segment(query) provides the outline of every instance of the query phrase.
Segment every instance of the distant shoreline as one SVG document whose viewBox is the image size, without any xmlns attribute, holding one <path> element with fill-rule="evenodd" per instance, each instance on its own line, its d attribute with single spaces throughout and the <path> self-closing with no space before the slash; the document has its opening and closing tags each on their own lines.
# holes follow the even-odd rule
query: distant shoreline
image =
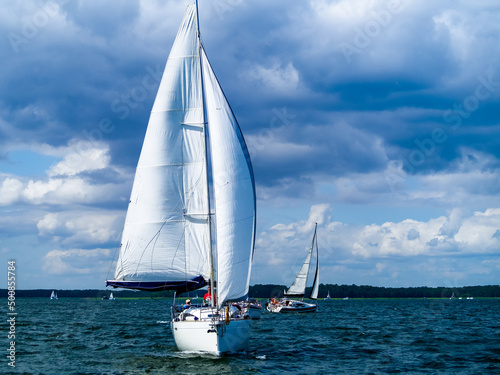
<svg viewBox="0 0 500 375">
<path fill-rule="evenodd" d="M 343 299 L 347 297 L 351 299 L 367 298 L 374 299 L 448 299 L 453 295 L 456 299 L 469 297 L 476 298 L 500 298 L 500 285 L 467 286 L 461 287 L 378 287 L 363 285 L 351 285 L 321 284 L 319 288 L 319 300 L 324 299 L 329 292 L 332 300 Z M 42 297 L 49 298 L 52 290 L 56 290 L 59 298 L 94 298 L 98 299 L 107 296 L 112 292 L 115 297 L 126 299 L 174 297 L 173 291 L 151 292 L 112 289 L 84 289 L 74 290 L 52 289 L 19 289 L 15 291 L 17 298 Z M 255 298 L 281 297 L 287 288 L 283 285 L 265 284 L 257 284 L 249 287 L 249 296 Z M 179 298 L 193 298 L 204 295 L 203 289 L 180 295 Z M 8 289 L 0 289 L 0 296 L 8 298 Z"/>
</svg>

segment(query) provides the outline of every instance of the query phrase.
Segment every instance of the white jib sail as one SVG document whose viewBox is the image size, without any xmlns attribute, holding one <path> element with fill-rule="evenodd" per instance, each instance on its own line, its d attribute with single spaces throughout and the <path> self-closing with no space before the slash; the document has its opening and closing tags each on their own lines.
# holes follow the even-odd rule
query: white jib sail
<svg viewBox="0 0 500 375">
<path fill-rule="evenodd" d="M 195 5 L 191 5 L 186 13 L 170 53 L 151 114 L 135 177 L 123 233 L 121 249 L 115 274 L 115 280 L 148 281 L 176 281 L 189 280 L 201 274 L 207 280 L 210 276 L 209 254 L 208 191 L 205 142 L 197 18 Z"/>
<path fill-rule="evenodd" d="M 318 296 L 319 282 L 319 253 L 317 239 L 317 224 L 316 224 L 312 245 L 312 249 L 316 248 L 316 268 L 315 273 L 314 280 L 310 296 L 310 298 L 316 300 Z"/>
<path fill-rule="evenodd" d="M 310 299 L 312 299 L 316 300 L 318 296 L 319 284 L 319 267 L 318 260 L 317 260 L 315 276 L 310 297 Z"/>
<path fill-rule="evenodd" d="M 286 295 L 294 296 L 303 296 L 305 292 L 310 263 L 312 254 L 312 247 L 311 247 L 305 261 L 302 266 L 293 283 L 286 293 Z"/>
<path fill-rule="evenodd" d="M 226 301 L 244 298 L 248 293 L 254 244 L 255 224 L 255 193 L 253 172 L 248 152 L 241 131 L 214 73 L 203 50 L 201 55 L 205 92 L 207 117 L 212 160 L 213 187 L 214 191 L 216 220 L 217 272 L 217 302 L 219 307 Z"/>
</svg>

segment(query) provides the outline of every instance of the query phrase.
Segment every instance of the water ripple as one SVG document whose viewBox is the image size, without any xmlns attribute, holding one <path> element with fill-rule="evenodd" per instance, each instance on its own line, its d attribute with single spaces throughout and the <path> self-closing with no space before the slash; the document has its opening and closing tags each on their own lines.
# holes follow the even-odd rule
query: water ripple
<svg viewBox="0 0 500 375">
<path fill-rule="evenodd" d="M 319 312 L 314 314 L 294 315 L 264 314 L 262 319 L 253 322 L 252 339 L 247 352 L 219 357 L 178 352 L 170 332 L 168 300 L 126 300 L 110 301 L 75 299 L 61 299 L 55 302 L 45 299 L 19 299 L 19 316 L 16 335 L 17 357 L 16 370 L 20 373 L 67 374 L 154 374 L 177 373 L 187 374 L 292 373 L 330 374 L 389 373 L 491 374 L 500 373 L 500 300 L 379 300 L 319 301 Z"/>
</svg>

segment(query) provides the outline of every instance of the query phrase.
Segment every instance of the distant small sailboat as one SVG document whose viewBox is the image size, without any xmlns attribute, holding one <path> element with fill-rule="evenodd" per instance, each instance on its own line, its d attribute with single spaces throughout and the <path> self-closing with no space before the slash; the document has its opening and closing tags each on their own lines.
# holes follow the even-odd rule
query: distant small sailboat
<svg viewBox="0 0 500 375">
<path fill-rule="evenodd" d="M 455 299 L 455 296 L 453 291 L 452 294 L 450 298 L 450 300 Z"/>
<path fill-rule="evenodd" d="M 325 299 L 326 300 L 330 300 L 331 299 L 329 290 Z"/>
<path fill-rule="evenodd" d="M 50 297 L 51 300 L 56 300 L 58 299 L 57 292 L 56 294 L 54 290 L 53 290 Z"/>
<path fill-rule="evenodd" d="M 117 300 L 118 298 L 113 296 L 113 292 L 112 294 L 111 292 L 109 298 L 108 296 L 104 296 L 103 295 L 102 300 Z"/>
<path fill-rule="evenodd" d="M 317 240 L 317 224 L 316 222 L 312 243 L 305 261 L 294 282 L 289 289 L 285 293 L 283 298 L 279 301 L 275 298 L 270 299 L 266 304 L 266 309 L 271 312 L 276 313 L 303 313 L 316 311 L 317 304 L 290 299 L 287 297 L 303 298 L 305 294 L 306 285 L 310 267 L 310 263 L 312 255 L 314 249 L 316 249 L 316 267 L 314 280 L 309 299 L 316 300 L 318 295 L 319 279 L 319 254 Z"/>
</svg>

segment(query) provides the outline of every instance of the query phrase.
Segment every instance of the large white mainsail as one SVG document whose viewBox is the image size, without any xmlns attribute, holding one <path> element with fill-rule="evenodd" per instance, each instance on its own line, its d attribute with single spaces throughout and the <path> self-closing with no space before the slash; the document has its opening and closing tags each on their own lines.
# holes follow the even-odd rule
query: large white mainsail
<svg viewBox="0 0 500 375">
<path fill-rule="evenodd" d="M 121 250 L 115 274 L 115 280 L 110 285 L 150 290 L 161 289 L 195 289 L 204 285 L 203 280 L 210 278 L 210 234 L 205 129 L 204 120 L 197 18 L 195 6 L 191 6 L 183 20 L 170 53 L 151 114 L 136 173 L 122 238 Z"/>
</svg>

